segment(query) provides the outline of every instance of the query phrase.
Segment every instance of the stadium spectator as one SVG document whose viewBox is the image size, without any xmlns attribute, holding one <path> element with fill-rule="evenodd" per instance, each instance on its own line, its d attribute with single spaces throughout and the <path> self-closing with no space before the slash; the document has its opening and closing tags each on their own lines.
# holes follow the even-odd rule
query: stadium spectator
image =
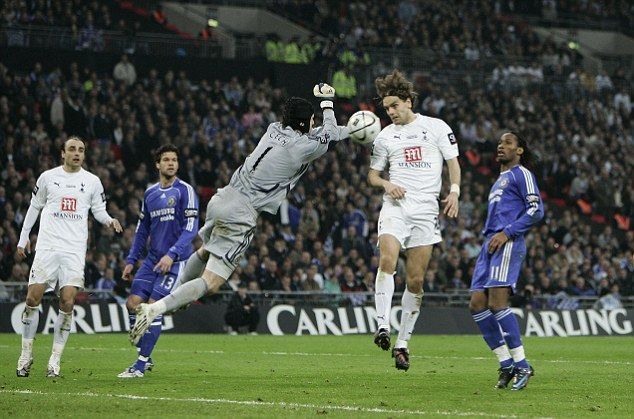
<svg viewBox="0 0 634 419">
<path fill-rule="evenodd" d="M 227 332 L 232 335 L 236 335 L 245 327 L 249 333 L 253 335 L 257 334 L 257 328 L 260 317 L 257 307 L 252 299 L 249 295 L 247 285 L 244 281 L 241 281 L 229 302 L 225 316 L 225 321 L 227 325 Z"/>
<path fill-rule="evenodd" d="M 113 75 L 115 80 L 124 82 L 128 87 L 133 85 L 136 81 L 137 76 L 135 66 L 130 62 L 127 54 L 123 54 L 120 61 L 116 64 L 113 71 Z"/>
</svg>

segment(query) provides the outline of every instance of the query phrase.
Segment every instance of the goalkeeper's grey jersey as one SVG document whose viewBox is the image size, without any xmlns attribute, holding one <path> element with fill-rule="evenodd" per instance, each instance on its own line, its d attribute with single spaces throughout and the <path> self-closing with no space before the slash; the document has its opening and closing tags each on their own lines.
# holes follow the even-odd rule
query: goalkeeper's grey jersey
<svg viewBox="0 0 634 419">
<path fill-rule="evenodd" d="M 325 154 L 331 141 L 338 141 L 348 136 L 348 128 L 337 126 L 333 109 L 324 109 L 324 124 L 307 134 L 301 134 L 289 127 L 284 127 L 278 122 L 270 124 L 266 132 L 254 150 L 232 176 L 229 186 L 239 191 L 247 197 L 256 211 L 264 211 L 275 214 L 287 194 L 296 184 L 300 178 L 308 169 L 310 162 Z"/>
</svg>

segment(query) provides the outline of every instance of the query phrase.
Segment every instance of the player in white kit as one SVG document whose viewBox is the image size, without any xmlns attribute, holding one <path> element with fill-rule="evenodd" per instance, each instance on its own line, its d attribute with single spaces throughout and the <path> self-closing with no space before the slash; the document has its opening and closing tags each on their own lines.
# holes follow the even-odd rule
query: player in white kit
<svg viewBox="0 0 634 419">
<path fill-rule="evenodd" d="M 169 296 L 151 304 L 141 304 L 137 309 L 137 320 L 130 332 L 130 339 L 135 345 L 156 316 L 183 306 L 207 294 L 214 294 L 231 275 L 240 259 L 248 247 L 255 231 L 257 216 L 263 211 L 275 214 L 288 193 L 308 169 L 310 163 L 327 152 L 330 143 L 349 137 L 349 130 L 345 127 L 338 126 L 333 109 L 334 88 L 321 83 L 313 88 L 314 96 L 323 99 L 320 104 L 323 111 L 323 125 L 313 130 L 314 112 L 311 102 L 301 98 L 291 98 L 286 102 L 282 122 L 271 123 L 254 150 L 234 173 L 228 185 L 213 196 L 207 207 L 205 224 L 199 232 L 204 245 L 188 259 L 181 278 L 183 284 Z"/>
<path fill-rule="evenodd" d="M 390 348 L 390 321 L 391 305 L 394 288 L 394 274 L 401 249 L 406 249 L 406 279 L 407 285 L 402 298 L 402 315 L 398 338 L 392 350 L 396 368 L 405 370 L 409 369 L 409 353 L 407 345 L 419 314 L 423 293 L 423 281 L 434 244 L 442 240 L 438 222 L 439 208 L 439 195 L 441 190 L 443 161 L 447 163 L 451 185 L 450 194 L 442 201 L 445 205 L 444 212 L 448 217 L 456 217 L 458 213 L 459 184 L 461 176 L 456 139 L 450 127 L 442 120 L 414 113 L 412 109 L 416 95 L 410 82 L 398 70 L 374 81 L 382 103 L 393 123 L 383 129 L 374 142 L 368 179 L 369 184 L 384 191 L 383 202 L 378 224 L 380 259 L 375 288 L 375 303 L 378 329 L 374 336 L 374 343 L 386 351 Z M 388 179 L 380 177 L 383 170 L 388 170 Z"/>
<path fill-rule="evenodd" d="M 55 322 L 53 346 L 47 369 L 47 377 L 59 377 L 61 356 L 70 331 L 76 292 L 84 287 L 84 270 L 88 233 L 88 213 L 90 209 L 97 221 L 112 228 L 117 232 L 123 231 L 120 223 L 107 214 L 104 190 L 100 178 L 82 168 L 85 157 L 85 143 L 77 137 L 71 137 L 65 142 L 61 153 L 62 165 L 44 172 L 38 178 L 23 225 L 16 253 L 19 260 L 23 260 L 31 249 L 30 232 L 41 210 L 40 226 L 37 240 L 35 257 L 31 268 L 25 308 L 23 315 L 22 349 L 16 372 L 18 377 L 28 377 L 33 361 L 32 348 L 39 321 L 39 306 L 44 292 L 55 290 L 59 297 L 59 314 Z"/>
</svg>

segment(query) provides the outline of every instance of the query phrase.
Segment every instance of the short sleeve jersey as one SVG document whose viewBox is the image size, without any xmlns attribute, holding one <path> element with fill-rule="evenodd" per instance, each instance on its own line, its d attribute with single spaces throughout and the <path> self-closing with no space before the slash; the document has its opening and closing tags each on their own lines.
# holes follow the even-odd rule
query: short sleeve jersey
<svg viewBox="0 0 634 419">
<path fill-rule="evenodd" d="M 379 171 L 389 170 L 389 181 L 405 188 L 407 193 L 419 196 L 428 195 L 439 196 L 442 183 L 441 177 L 443 161 L 457 157 L 459 153 L 456 138 L 450 127 L 440 119 L 416 114 L 416 118 L 411 123 L 404 125 L 391 124 L 383 129 L 374 141 L 370 168 Z"/>
</svg>

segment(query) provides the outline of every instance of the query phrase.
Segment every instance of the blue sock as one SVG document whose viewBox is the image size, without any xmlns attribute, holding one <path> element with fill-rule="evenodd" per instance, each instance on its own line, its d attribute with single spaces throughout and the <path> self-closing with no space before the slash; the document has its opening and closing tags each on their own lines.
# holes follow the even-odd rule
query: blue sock
<svg viewBox="0 0 634 419">
<path fill-rule="evenodd" d="M 516 366 L 520 368 L 528 368 L 529 365 L 525 358 L 518 321 L 512 311 L 507 307 L 494 313 L 496 318 L 502 330 L 505 334 L 504 337 L 508 346 Z"/>
<path fill-rule="evenodd" d="M 145 371 L 145 366 L 160 335 L 162 328 L 163 315 L 159 315 L 153 320 L 151 325 L 147 332 L 141 338 L 138 345 L 140 349 L 138 358 L 133 367 L 141 371 Z"/>
<path fill-rule="evenodd" d="M 482 310 L 484 311 L 472 313 L 472 316 L 479 328 L 485 341 L 489 347 L 498 357 L 501 367 L 505 368 L 512 365 L 513 361 L 510 355 L 502 355 L 495 350 L 506 345 L 506 344 L 498 323 L 495 317 L 489 309 Z"/>
</svg>

